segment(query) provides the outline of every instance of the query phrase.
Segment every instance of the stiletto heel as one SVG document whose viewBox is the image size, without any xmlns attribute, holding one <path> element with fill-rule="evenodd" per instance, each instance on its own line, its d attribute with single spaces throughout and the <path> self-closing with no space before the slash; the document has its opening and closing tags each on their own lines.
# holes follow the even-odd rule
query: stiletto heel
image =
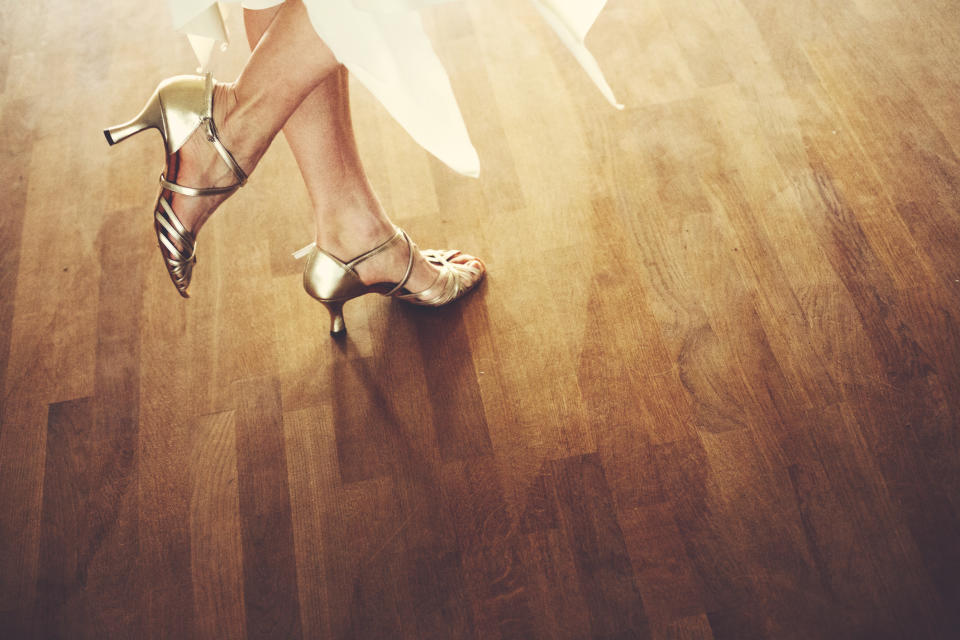
<svg viewBox="0 0 960 640">
<path fill-rule="evenodd" d="M 193 233 L 186 228 L 173 211 L 171 203 L 173 193 L 189 196 L 205 196 L 231 193 L 246 183 L 247 175 L 220 140 L 212 118 L 214 79 L 208 74 L 204 76 L 176 76 L 161 82 L 139 114 L 130 121 L 104 130 L 104 135 L 110 145 L 114 145 L 146 129 L 155 128 L 161 133 L 169 161 L 160 179 L 161 189 L 154 207 L 154 228 L 169 276 L 182 297 L 186 297 L 196 259 L 196 241 Z M 207 139 L 237 178 L 236 184 L 223 187 L 197 188 L 176 184 L 180 163 L 175 161 L 172 167 L 170 161 L 189 138 L 199 127 L 204 127 Z"/>
<path fill-rule="evenodd" d="M 473 288 L 484 276 L 485 268 L 481 260 L 455 250 L 444 251 L 428 250 L 419 253 L 438 269 L 437 277 L 431 286 L 420 292 L 413 293 L 406 290 L 405 286 L 411 275 L 417 248 L 404 231 L 398 228 L 393 236 L 376 247 L 346 263 L 313 244 L 307 246 L 293 254 L 296 259 L 308 257 L 303 276 L 303 285 L 307 293 L 324 305 L 331 314 L 331 335 L 337 337 L 347 332 L 342 310 L 345 302 L 369 293 L 378 293 L 423 306 L 440 306 L 460 298 Z M 407 243 L 408 261 L 404 277 L 397 283 L 364 284 L 355 269 L 358 264 L 386 250 L 399 241 Z"/>
<path fill-rule="evenodd" d="M 162 109 L 158 92 L 154 93 L 138 115 L 128 122 L 105 129 L 103 133 L 108 143 L 112 146 L 134 135 L 150 128 L 154 128 L 162 131 L 163 125 Z"/>
<path fill-rule="evenodd" d="M 326 308 L 330 315 L 330 335 L 334 337 L 338 337 L 346 333 L 346 329 L 345 322 L 343 316 L 343 311 L 344 301 L 324 301 L 320 301 Z"/>
</svg>

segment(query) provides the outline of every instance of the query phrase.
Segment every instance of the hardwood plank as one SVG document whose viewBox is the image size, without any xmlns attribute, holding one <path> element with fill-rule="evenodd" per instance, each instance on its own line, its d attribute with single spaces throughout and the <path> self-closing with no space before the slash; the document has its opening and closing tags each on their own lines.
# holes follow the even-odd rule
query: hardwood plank
<svg viewBox="0 0 960 640">
<path fill-rule="evenodd" d="M 239 404 L 236 416 L 237 468 L 240 522 L 243 554 L 243 592 L 247 637 L 258 638 L 282 637 L 300 638 L 302 631 L 296 577 L 293 530 L 279 386 L 274 378 L 254 378 L 236 382 L 234 392 Z"/>
<path fill-rule="evenodd" d="M 902 526 L 891 519 L 891 506 L 884 495 L 859 496 L 856 504 L 848 502 L 849 497 L 830 488 L 834 483 L 845 484 L 844 477 L 860 483 L 877 471 L 862 451 L 850 451 L 847 443 L 833 450 L 827 443 L 831 441 L 838 444 L 833 435 L 848 429 L 841 407 L 833 407 L 807 421 L 805 429 L 799 429 L 793 434 L 790 450 L 804 454 L 797 457 L 803 461 L 786 468 L 794 491 L 806 542 L 825 597 L 829 598 L 832 610 L 824 619 L 823 633 L 836 635 L 850 634 L 852 630 L 866 628 L 894 630 L 898 626 L 891 603 L 880 605 L 888 588 L 883 577 L 885 573 L 875 562 L 860 551 L 858 542 L 865 529 L 891 531 L 876 544 L 888 546 L 883 562 L 891 565 L 903 562 L 901 546 Z M 839 606 L 850 601 L 874 601 L 882 611 L 864 619 L 858 610 Z M 837 464 L 841 459 L 845 461 L 842 468 Z"/>
<path fill-rule="evenodd" d="M 74 635 L 82 637 L 129 636 L 144 625 L 137 604 L 143 586 L 139 581 L 137 557 L 123 551 L 137 544 L 136 502 L 136 423 L 129 419 L 110 420 L 108 416 L 99 415 L 93 397 L 51 405 L 48 422 L 47 453 L 45 460 L 43 518 L 35 613 L 36 633 L 42 637 Z"/>
<path fill-rule="evenodd" d="M 322 406 L 283 413 L 285 452 L 288 463 L 289 482 L 297 572 L 296 570 L 302 627 L 304 637 L 331 637 L 331 617 L 326 561 L 328 556 L 327 541 L 323 524 L 336 503 L 332 498 L 340 484 L 340 475 L 336 458 L 335 439 L 329 410 Z"/>
<path fill-rule="evenodd" d="M 399 601 L 400 590 L 406 581 L 401 579 L 404 568 L 401 564 L 409 560 L 397 552 L 404 547 L 403 533 L 408 525 L 400 509 L 396 483 L 387 476 L 346 485 L 336 495 L 336 503 L 322 523 L 330 540 L 324 564 L 327 568 L 331 637 L 409 637 L 402 626 L 402 613 Z"/>
<path fill-rule="evenodd" d="M 472 631 L 478 638 L 519 638 L 533 636 L 526 593 L 527 578 L 520 557 L 522 544 L 516 524 L 506 510 L 502 491 L 497 482 L 496 467 L 488 457 L 445 464 L 441 472 L 444 500 L 448 507 L 458 506 L 452 513 L 454 531 L 460 556 L 466 594 L 472 605 L 473 622 Z"/>
<path fill-rule="evenodd" d="M 376 362 L 368 359 L 352 360 L 341 356 L 338 365 L 338 382 L 333 391 L 333 417 L 338 455 L 338 465 L 343 483 L 358 482 L 388 475 L 395 469 L 404 464 L 402 457 L 407 447 L 402 434 L 405 426 L 404 416 L 398 412 L 385 382 L 378 379 Z"/>
<path fill-rule="evenodd" d="M 7 132 L 3 137 L 2 154 L 0 158 L 0 180 L 8 187 L 3 205 L 3 214 L 0 218 L 0 287 L 4 291 L 15 290 L 20 252 L 21 235 L 25 213 L 28 175 L 24 168 L 29 161 L 33 142 L 34 117 L 27 100 L 5 101 L 0 117 L 0 130 Z M 6 369 L 11 350 L 10 342 L 14 318 L 14 296 L 3 296 L 0 306 L 0 337 L 0 380 L 6 380 Z M 2 401 L 6 403 L 6 393 Z"/>
<path fill-rule="evenodd" d="M 461 555 L 455 551 L 448 551 L 442 546 L 423 546 L 419 544 L 411 544 L 401 558 L 401 574 L 403 581 L 403 602 L 410 607 L 399 612 L 403 637 L 441 640 L 450 637 L 467 638 L 479 638 L 470 606 L 470 593 L 465 582 Z"/>
<path fill-rule="evenodd" d="M 44 468 L 45 464 L 48 415 L 48 407 L 35 400 L 29 403 L 19 396 L 4 404 L 3 428 L 0 432 L 0 480 L 4 489 L 0 494 L 0 504 L 3 508 L 0 524 L 0 562 L 5 570 L 0 573 L 0 630 L 14 637 L 28 635 L 32 623 L 40 559 Z"/>
<path fill-rule="evenodd" d="M 669 503 L 642 506 L 621 513 L 619 520 L 623 533 L 626 548 L 636 572 L 637 582 L 645 607 L 650 611 L 653 636 L 664 633 L 663 628 L 689 617 L 705 615 L 706 609 L 700 579 L 687 556 L 683 533 L 678 527 Z"/>
<path fill-rule="evenodd" d="M 573 554 L 567 538 L 562 531 L 555 528 L 527 535 L 523 545 L 524 568 L 528 577 L 528 597 L 535 637 L 562 638 L 574 638 L 591 637 L 590 611 L 587 602 L 588 594 L 584 593 L 579 583 Z"/>
<path fill-rule="evenodd" d="M 193 431 L 190 463 L 192 492 L 190 502 L 190 560 L 194 613 L 193 631 L 196 637 L 246 638 L 246 615 L 244 607 L 243 565 L 239 503 L 235 416 L 232 412 L 198 417 Z"/>
<path fill-rule="evenodd" d="M 735 518 L 727 527 L 727 535 L 735 540 L 740 568 L 750 583 L 747 589 L 757 597 L 766 599 L 765 607 L 749 611 L 758 632 L 784 638 L 804 620 L 820 619 L 831 621 L 837 618 L 831 602 L 819 593 L 819 576 L 815 571 L 793 508 L 794 493 L 787 476 L 778 465 L 763 457 L 764 451 L 760 448 L 749 430 L 703 435 L 703 442 L 722 509 Z M 721 618 L 733 623 L 737 615 L 730 612 L 718 612 Z M 821 628 L 820 632 L 829 635 L 831 630 Z"/>
<path fill-rule="evenodd" d="M 568 538 L 581 588 L 589 610 L 591 633 L 599 637 L 611 637 L 615 634 L 636 634 L 635 637 L 649 637 L 648 621 L 634 577 L 634 571 L 627 553 L 622 530 L 618 522 L 611 497 L 598 456 L 588 455 L 554 462 L 553 469 L 556 480 L 555 490 L 562 527 Z"/>
<path fill-rule="evenodd" d="M 729 533 L 735 514 L 728 514 L 718 496 L 718 489 L 712 478 L 704 447 L 700 438 L 682 440 L 657 446 L 655 450 L 656 460 L 677 528 L 680 532 L 687 560 L 697 578 L 697 585 L 715 636 L 718 632 L 712 620 L 718 615 L 732 617 L 735 625 L 743 637 L 756 637 L 760 634 L 761 622 L 753 618 L 747 604 L 753 596 L 750 591 L 749 577 L 738 569 L 742 561 L 741 539 Z"/>
<path fill-rule="evenodd" d="M 655 637 L 673 640 L 712 640 L 714 637 L 709 620 L 706 616 L 702 615 L 692 616 L 671 623 L 662 628 L 657 630 Z"/>
<path fill-rule="evenodd" d="M 0 628 L 13 635 L 25 633 L 36 574 L 37 552 L 45 430 L 41 427 L 47 422 L 47 409 L 44 403 L 35 399 L 28 404 L 22 393 L 15 391 L 29 386 L 22 368 L 9 366 L 22 344 L 14 343 L 14 329 L 17 323 L 15 296 L 0 296 L 0 369 L 4 391 L 0 404 L 0 481 L 5 490 L 0 493 L 0 507 L 7 516 L 0 519 L 0 538 L 8 542 L 0 547 L 0 566 L 7 568 L 0 576 Z M 35 119 L 28 100 L 4 100 L 0 120 L 0 129 L 3 133 L 0 155 L 0 178 L 7 187 L 0 217 L 0 287 L 5 291 L 15 290 L 18 275 L 21 235 L 24 223 L 29 175 L 25 168 L 29 162 L 34 136 Z M 7 68 L 8 55 L 4 55 L 3 69 Z M 4 9 L 5 15 L 14 13 Z"/>
<path fill-rule="evenodd" d="M 468 338 L 462 321 L 463 309 L 442 309 L 439 313 L 416 314 L 417 331 L 423 362 L 428 363 L 424 369 L 426 381 L 426 395 L 431 405 L 434 425 L 441 457 L 444 462 L 471 457 L 489 455 L 492 451 L 490 436 L 473 365 Z"/>
</svg>

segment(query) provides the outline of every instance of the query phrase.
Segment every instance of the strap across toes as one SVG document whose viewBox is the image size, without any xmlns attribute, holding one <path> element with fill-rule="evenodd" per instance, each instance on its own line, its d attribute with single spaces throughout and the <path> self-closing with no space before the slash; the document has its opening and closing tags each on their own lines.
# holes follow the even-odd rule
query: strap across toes
<svg viewBox="0 0 960 640">
<path fill-rule="evenodd" d="M 396 296 L 414 304 L 426 306 L 439 306 L 447 304 L 461 297 L 475 286 L 482 278 L 485 272 L 485 267 L 479 259 L 457 250 L 421 250 L 421 255 L 431 264 L 440 270 L 432 286 L 420 292 Z"/>
<path fill-rule="evenodd" d="M 195 239 L 192 233 L 187 230 L 176 216 L 166 199 L 161 196 L 158 200 L 158 206 L 155 212 L 155 230 L 159 243 L 164 251 L 165 263 L 172 282 L 183 297 L 189 297 L 187 290 L 191 279 L 193 267 L 196 261 L 195 251 L 196 247 Z"/>
</svg>

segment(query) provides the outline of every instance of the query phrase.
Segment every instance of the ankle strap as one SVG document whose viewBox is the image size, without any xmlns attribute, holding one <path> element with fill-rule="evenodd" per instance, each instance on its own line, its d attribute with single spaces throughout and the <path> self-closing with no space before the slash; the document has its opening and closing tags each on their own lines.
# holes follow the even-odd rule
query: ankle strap
<svg viewBox="0 0 960 640">
<path fill-rule="evenodd" d="M 348 269 L 352 269 L 355 265 L 385 250 L 402 232 L 398 229 L 395 234 L 379 245 L 369 251 L 354 258 L 348 262 L 344 262 L 329 252 L 323 249 L 314 242 L 292 253 L 293 257 L 298 260 L 310 254 L 314 249 L 319 252 L 334 260 Z"/>
<path fill-rule="evenodd" d="M 163 188 L 187 196 L 202 196 L 233 193 L 242 185 L 239 183 L 223 187 L 217 187 L 197 188 L 180 185 L 166 180 L 165 176 L 161 174 L 160 179 L 160 183 Z"/>
<path fill-rule="evenodd" d="M 238 181 L 236 187 L 238 188 L 246 183 L 248 177 L 239 164 L 232 155 L 225 147 L 220 140 L 212 117 L 207 117 L 205 120 L 207 128 L 207 138 L 213 145 L 223 160 L 233 172 Z"/>
<path fill-rule="evenodd" d="M 398 228 L 398 234 L 401 235 L 407 244 L 408 252 L 408 262 L 405 273 L 403 277 L 394 288 L 389 291 L 385 296 L 391 296 L 404 288 L 412 272 L 414 257 L 415 246 L 404 231 Z"/>
<path fill-rule="evenodd" d="M 248 177 L 232 155 L 225 147 L 220 140 L 212 117 L 204 116 L 200 122 L 206 125 L 207 140 L 211 142 L 225 164 L 231 169 L 238 181 L 236 184 L 223 187 L 215 187 L 197 188 L 181 185 L 168 181 L 162 173 L 160 177 L 160 183 L 163 188 L 186 196 L 204 196 L 222 194 L 229 194 L 245 185 Z"/>
<path fill-rule="evenodd" d="M 352 269 L 358 264 L 368 259 L 373 257 L 387 249 L 392 243 L 396 241 L 398 237 L 402 237 L 406 234 L 403 234 L 402 230 L 395 228 L 395 233 L 389 238 L 372 249 L 354 258 L 345 264 L 347 268 Z"/>
</svg>

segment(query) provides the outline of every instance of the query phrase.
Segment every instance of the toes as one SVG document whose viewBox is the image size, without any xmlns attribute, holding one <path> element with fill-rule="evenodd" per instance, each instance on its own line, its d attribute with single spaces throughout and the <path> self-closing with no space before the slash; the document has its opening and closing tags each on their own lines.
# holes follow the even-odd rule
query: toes
<svg viewBox="0 0 960 640">
<path fill-rule="evenodd" d="M 460 252 L 451 262 L 476 272 L 477 277 L 482 275 L 485 271 L 485 265 L 482 260 L 474 256 Z"/>
<path fill-rule="evenodd" d="M 450 261 L 456 264 L 460 264 L 465 266 L 469 266 L 473 265 L 482 270 L 485 268 L 483 261 L 476 257 L 462 252 L 460 252 Z"/>
<path fill-rule="evenodd" d="M 460 271 L 465 271 L 478 279 L 485 273 L 486 267 L 482 260 L 476 257 L 458 250 L 436 251 L 438 250 L 426 250 L 421 253 L 428 262 L 439 268 L 443 268 L 444 264 Z"/>
</svg>

